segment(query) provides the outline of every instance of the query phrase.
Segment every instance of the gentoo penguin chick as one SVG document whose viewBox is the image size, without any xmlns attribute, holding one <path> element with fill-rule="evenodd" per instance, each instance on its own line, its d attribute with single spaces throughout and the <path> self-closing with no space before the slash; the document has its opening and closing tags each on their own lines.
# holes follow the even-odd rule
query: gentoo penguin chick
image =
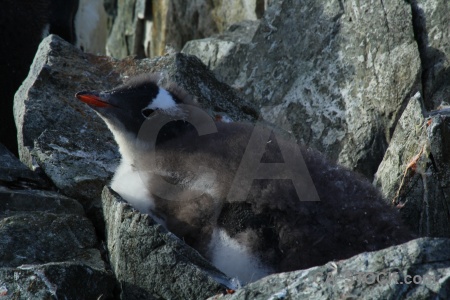
<svg viewBox="0 0 450 300">
<path fill-rule="evenodd" d="M 380 194 L 369 182 L 351 171 L 327 161 L 321 154 L 274 135 L 265 141 L 261 163 L 281 163 L 280 149 L 298 149 L 305 162 L 320 201 L 305 201 L 308 196 L 297 192 L 292 180 L 278 179 L 254 179 L 245 198 L 233 199 L 229 192 L 236 184 L 235 179 L 255 127 L 249 124 L 239 123 L 213 122 L 218 131 L 200 135 L 199 126 L 187 122 L 191 113 L 188 108 L 196 105 L 193 99 L 180 89 L 170 85 L 163 87 L 158 85 L 157 77 L 148 75 L 135 78 L 112 90 L 100 92 L 93 91 L 76 93 L 76 97 L 90 106 L 105 121 L 118 143 L 122 159 L 111 184 L 112 188 L 137 209 L 152 216 L 167 228 L 210 260 L 219 269 L 228 275 L 247 283 L 274 272 L 290 271 L 324 264 L 331 260 L 344 259 L 365 251 L 371 251 L 408 241 L 414 237 L 401 223 L 399 214 L 384 203 Z"/>
</svg>

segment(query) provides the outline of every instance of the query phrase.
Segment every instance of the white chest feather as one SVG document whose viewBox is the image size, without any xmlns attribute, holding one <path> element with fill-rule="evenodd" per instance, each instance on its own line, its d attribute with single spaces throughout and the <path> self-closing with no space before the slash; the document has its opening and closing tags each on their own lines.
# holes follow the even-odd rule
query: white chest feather
<svg viewBox="0 0 450 300">
<path fill-rule="evenodd" d="M 236 277 L 241 282 L 245 284 L 259 279 L 271 273 L 271 270 L 261 262 L 259 258 L 254 255 L 243 245 L 231 237 L 222 229 L 214 229 L 214 230 L 209 247 L 213 265 L 226 274 L 231 277 Z"/>
<path fill-rule="evenodd" d="M 118 193 L 135 208 L 144 213 L 150 213 L 150 210 L 154 209 L 154 203 L 147 186 L 148 179 L 143 172 L 140 172 L 132 167 L 129 163 L 122 161 L 115 174 L 112 180 L 111 188 Z"/>
</svg>

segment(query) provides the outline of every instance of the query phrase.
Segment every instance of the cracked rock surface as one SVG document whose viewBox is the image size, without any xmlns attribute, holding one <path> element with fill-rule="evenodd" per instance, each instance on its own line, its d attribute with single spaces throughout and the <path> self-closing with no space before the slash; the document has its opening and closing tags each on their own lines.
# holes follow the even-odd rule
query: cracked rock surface
<svg viewBox="0 0 450 300">
<path fill-rule="evenodd" d="M 86 218 L 83 208 L 77 201 L 50 190 L 43 190 L 37 189 L 41 178 L 23 165 L 4 147 L 0 145 L 0 160 L 3 166 L 13 167 L 7 170 L 0 168 L 0 177 L 8 176 L 8 181 L 0 182 L 0 296 L 5 299 L 49 299 L 56 298 L 83 299 L 96 299 L 100 297 L 107 299 L 113 297 L 116 285 L 116 281 L 111 272 L 107 270 L 98 248 L 98 240 L 92 223 Z"/>
<path fill-rule="evenodd" d="M 124 0 L 117 3 L 117 15 L 114 19 L 107 45 L 107 53 L 116 58 L 123 58 L 127 56 L 148 57 L 162 56 L 166 51 L 166 45 L 179 52 L 189 40 L 204 38 L 216 33 L 222 32 L 235 23 L 246 20 L 258 20 L 264 12 L 266 0 L 247 0 L 231 1 L 227 0 L 199 1 L 187 1 L 181 0 L 161 1 L 139 0 Z M 107 7 L 111 10 L 111 1 L 107 0 Z"/>
<path fill-rule="evenodd" d="M 387 200 L 398 207 L 406 224 L 421 236 L 450 237 L 450 204 L 449 200 L 450 192 L 449 188 L 450 172 L 449 158 L 450 148 L 448 140 L 450 136 L 450 117 L 445 110 L 435 112 L 427 118 L 423 117 L 420 103 L 421 97 L 418 92 L 410 101 L 398 123 L 391 142 L 376 175 L 375 183 L 381 190 Z"/>
<path fill-rule="evenodd" d="M 104 188 L 102 196 L 102 203 L 106 226 L 106 239 L 112 268 L 122 288 L 122 299 L 205 299 L 210 296 L 234 287 L 233 283 L 222 273 L 215 268 L 194 250 L 154 221 L 147 215 L 143 215 L 134 209 L 109 188 Z"/>
<path fill-rule="evenodd" d="M 383 155 L 402 110 L 414 92 L 420 72 L 420 58 L 411 23 L 411 6 L 404 1 L 353 2 L 349 1 L 305 1 L 299 6 L 292 0 L 276 1 L 267 9 L 255 33 L 242 47 L 239 43 L 229 50 L 229 55 L 217 54 L 218 58 L 208 56 L 207 50 L 218 47 L 226 41 L 221 36 L 208 40 L 191 41 L 182 52 L 197 55 L 205 62 L 219 60 L 213 66 L 219 75 L 225 71 L 225 81 L 240 90 L 244 98 L 254 102 L 260 109 L 264 119 L 292 131 L 298 140 L 323 152 L 331 159 L 358 171 L 372 178 Z M 290 124 L 280 123 L 285 114 Z"/>
<path fill-rule="evenodd" d="M 306 270 L 272 275 L 250 284 L 231 295 L 213 297 L 208 299 L 227 299 L 231 300 L 250 299 L 260 300 L 265 299 L 418 299 L 446 299 L 450 291 L 450 271 L 448 267 L 450 260 L 450 239 L 443 239 L 423 238 L 398 246 L 391 247 L 381 251 L 364 253 L 343 261 L 329 263 L 323 266 L 311 268 Z M 418 284 L 411 283 L 413 279 L 422 283 Z"/>
</svg>

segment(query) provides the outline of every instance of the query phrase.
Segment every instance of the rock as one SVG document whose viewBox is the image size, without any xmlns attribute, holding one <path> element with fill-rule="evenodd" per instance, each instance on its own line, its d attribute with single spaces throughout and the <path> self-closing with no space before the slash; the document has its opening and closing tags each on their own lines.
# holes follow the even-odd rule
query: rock
<svg viewBox="0 0 450 300">
<path fill-rule="evenodd" d="M 52 180 L 54 184 L 68 196 L 85 200 L 97 198 L 104 185 L 111 177 L 118 163 L 118 155 L 112 137 L 105 135 L 106 139 L 101 138 L 102 132 L 97 132 L 93 135 L 90 130 L 95 130 L 87 124 L 84 124 L 79 127 L 72 130 L 55 130 L 55 128 L 44 131 L 36 140 L 31 155 L 36 162 Z M 85 129 L 87 134 L 80 135 Z M 76 117 L 74 113 L 71 117 Z"/>
<path fill-rule="evenodd" d="M 91 222 L 86 218 L 83 208 L 77 201 L 52 191 L 38 189 L 41 182 L 39 177 L 24 166 L 10 153 L 1 145 L 0 150 L 0 178 L 7 178 L 6 184 L 0 183 L 0 295 L 6 299 L 54 298 L 85 299 L 96 299 L 101 296 L 105 299 L 112 298 L 116 292 L 116 280 L 107 269 L 98 249 L 98 243 L 94 228 Z M 10 182 L 25 182 L 27 185 L 11 185 Z"/>
<path fill-rule="evenodd" d="M 226 30 L 231 26 L 244 20 L 256 20 L 260 19 L 263 15 L 265 10 L 265 0 L 247 0 L 233 1 L 213 0 L 214 6 L 212 12 L 213 18 L 218 28 L 218 32 L 222 32 Z"/>
<path fill-rule="evenodd" d="M 107 16 L 107 24 L 108 36 L 110 35 L 114 22 L 115 17 L 116 19 L 117 13 L 117 9 L 118 1 L 116 0 L 104 0 L 103 3 Z"/>
<path fill-rule="evenodd" d="M 434 112 L 425 121 L 420 104 L 420 95 L 416 95 L 410 101 L 397 126 L 386 154 L 376 174 L 375 184 L 379 187 L 387 199 L 399 207 L 404 222 L 420 236 L 450 237 L 450 229 L 447 225 L 450 221 L 450 212 L 448 200 L 450 181 L 450 169 L 449 160 L 450 147 L 447 141 L 450 137 L 448 109 Z"/>
<path fill-rule="evenodd" d="M 331 159 L 358 171 L 371 178 L 377 169 L 405 103 L 417 89 L 416 80 L 420 75 L 420 60 L 411 22 L 411 8 L 407 2 L 363 2 L 359 3 L 328 1 L 323 2 L 307 1 L 297 6 L 293 0 L 274 1 L 268 8 L 246 52 L 232 55 L 220 61 L 220 73 L 229 66 L 230 71 L 225 71 L 227 83 L 241 90 L 244 98 L 258 105 L 265 120 L 281 125 L 282 115 L 286 115 L 297 139 L 323 152 Z M 182 51 L 201 57 L 203 62 L 215 61 L 218 52 L 213 52 L 211 58 L 203 51 Z M 212 39 L 211 44 L 195 46 L 190 49 L 218 49 L 217 39 Z M 233 71 L 238 65 L 240 72 Z M 264 109 L 268 104 L 274 107 Z"/>
<path fill-rule="evenodd" d="M 110 179 L 120 159 L 115 141 L 103 121 L 89 108 L 74 97 L 75 93 L 82 90 L 109 89 L 119 84 L 128 77 L 139 74 L 161 72 L 166 79 L 176 83 L 193 95 L 212 116 L 226 112 L 233 120 L 254 120 L 258 115 L 250 104 L 238 98 L 230 87 L 218 81 L 197 58 L 179 54 L 170 55 L 151 60 L 140 60 L 126 59 L 121 61 L 106 57 L 99 57 L 84 53 L 55 36 L 48 36 L 40 46 L 29 75 L 15 96 L 15 117 L 18 129 L 19 151 L 21 160 L 31 168 L 40 166 L 45 173 L 64 194 L 82 201 L 86 205 L 94 199 L 98 199 L 103 187 Z"/>
<path fill-rule="evenodd" d="M 52 185 L 44 178 L 35 172 L 33 172 L 19 161 L 4 145 L 0 144 L 0 186 L 5 186 L 13 189 L 18 188 L 23 189 L 28 188 L 32 188 L 51 189 Z"/>
<path fill-rule="evenodd" d="M 19 155 L 22 161 L 30 168 L 40 167 L 61 191 L 74 198 L 84 201 L 98 197 L 104 184 L 110 178 L 120 158 L 112 138 L 103 122 L 74 99 L 75 92 L 85 88 L 92 82 L 99 80 L 114 85 L 117 81 L 118 74 L 111 73 L 110 78 L 102 78 L 99 74 L 99 70 L 93 67 L 92 56 L 87 56 L 77 49 L 56 36 L 52 35 L 45 39 L 40 46 L 30 71 L 29 75 L 17 93 L 15 99 L 15 118 L 18 131 Z M 99 63 L 108 61 L 108 59 L 97 58 Z"/>
<path fill-rule="evenodd" d="M 450 9 L 448 5 L 445 1 L 433 0 L 430 1 L 418 0 L 411 1 L 413 21 L 417 43 L 420 53 L 422 69 L 421 81 L 425 103 L 425 107 L 429 110 L 436 109 L 442 102 L 446 103 L 450 102 L 450 59 L 450 29 L 448 25 L 450 22 Z"/>
<path fill-rule="evenodd" d="M 153 21 L 150 42 L 150 57 L 159 56 L 165 54 L 165 47 L 168 45 L 178 51 L 180 51 L 186 42 L 193 39 L 203 38 L 218 32 L 217 24 L 215 23 L 211 12 L 214 8 L 214 1 L 181 1 L 183 0 L 169 1 L 152 1 L 152 19 Z"/>
<path fill-rule="evenodd" d="M 55 263 L 34 265 L 26 265 L 15 268 L 0 268 L 0 295 L 5 299 L 115 299 L 114 290 L 116 289 L 114 281 L 110 274 L 87 265 L 81 265 L 70 262 L 59 262 Z"/>
<path fill-rule="evenodd" d="M 103 209 L 106 225 L 106 239 L 112 268 L 122 288 L 122 299 L 204 299 L 216 293 L 223 292 L 227 288 L 233 288 L 233 284 L 226 276 L 216 269 L 193 249 L 187 246 L 173 234 L 165 230 L 161 225 L 154 222 L 148 215 L 140 213 L 134 209 L 109 188 L 104 188 L 102 196 Z"/>
<path fill-rule="evenodd" d="M 123 58 L 132 55 L 138 55 L 138 49 L 142 52 L 139 36 L 137 36 L 137 32 L 142 29 L 138 18 L 140 10 L 136 15 L 136 9 L 141 7 L 140 2 L 145 4 L 145 0 L 124 0 L 120 1 L 117 1 L 117 16 L 115 17 L 113 25 L 106 44 L 106 52 L 108 56 L 119 58 Z"/>
<path fill-rule="evenodd" d="M 51 214 L 48 218 L 52 218 L 59 214 L 67 214 L 81 216 L 85 216 L 83 208 L 77 201 L 54 192 L 39 190 L 12 190 L 5 187 L 0 187 L 0 197 L 2 201 L 0 204 L 0 217 L 11 217 L 16 215 L 20 215 L 24 213 L 43 212 Z M 44 219 L 47 215 L 41 215 Z"/>
<path fill-rule="evenodd" d="M 425 121 L 423 109 L 423 100 L 419 92 L 410 99 L 408 104 L 398 122 L 392 137 L 390 144 L 376 173 L 374 183 L 380 190 L 385 198 L 391 203 L 395 198 L 407 167 L 413 157 L 420 153 L 426 144 L 425 132 L 424 127 Z"/>
<path fill-rule="evenodd" d="M 213 71 L 217 78 L 225 82 L 232 82 L 238 76 L 245 63 L 245 55 L 251 48 L 251 42 L 259 25 L 259 21 L 245 21 L 231 25 L 228 30 L 220 34 L 208 38 L 197 40 L 188 41 L 181 52 L 194 54 L 206 65 Z"/>
<path fill-rule="evenodd" d="M 331 262 L 326 265 L 305 270 L 272 275 L 250 284 L 231 295 L 212 297 L 208 299 L 256 299 L 394 299 L 447 299 L 450 291 L 450 239 L 443 239 L 423 238 L 375 252 L 364 253 L 343 261 Z M 413 280 L 420 283 L 414 285 Z"/>
<path fill-rule="evenodd" d="M 265 8 L 264 0 L 238 1 L 211 0 L 184 1 L 180 0 L 172 1 L 125 0 L 118 3 L 118 14 L 114 21 L 113 28 L 108 40 L 107 51 L 108 55 L 118 58 L 134 55 L 141 57 L 151 57 L 160 56 L 166 53 L 166 47 L 168 46 L 178 51 L 182 49 L 185 43 L 193 39 L 204 38 L 223 31 L 235 23 L 246 20 L 255 20 L 261 18 Z M 108 0 L 108 7 L 111 12 L 111 5 Z"/>
<path fill-rule="evenodd" d="M 0 263 L 1 267 L 15 267 L 26 264 L 40 264 L 48 262 L 70 261 L 76 258 L 81 263 L 86 263 L 92 260 L 99 263 L 103 263 L 101 259 L 99 251 L 95 249 L 97 241 L 94 229 L 92 225 L 85 217 L 71 214 L 67 211 L 61 214 L 56 214 L 45 212 L 36 212 L 20 213 L 14 210 L 14 198 L 7 205 L 8 210 L 12 208 L 13 214 L 9 215 L 8 211 L 2 211 L 2 219 L 0 222 L 0 231 L 2 237 Z M 2 191 L 1 199 L 3 200 L 8 197 L 14 197 L 14 193 L 8 194 Z"/>
</svg>

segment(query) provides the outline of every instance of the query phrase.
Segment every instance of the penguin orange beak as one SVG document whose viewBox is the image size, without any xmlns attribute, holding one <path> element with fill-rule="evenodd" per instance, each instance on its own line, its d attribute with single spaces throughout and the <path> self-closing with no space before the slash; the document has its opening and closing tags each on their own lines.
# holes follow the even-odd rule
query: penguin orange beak
<svg viewBox="0 0 450 300">
<path fill-rule="evenodd" d="M 77 99 L 91 106 L 98 107 L 110 107 L 111 105 L 97 95 L 96 95 L 92 92 L 77 92 L 75 96 Z"/>
</svg>

